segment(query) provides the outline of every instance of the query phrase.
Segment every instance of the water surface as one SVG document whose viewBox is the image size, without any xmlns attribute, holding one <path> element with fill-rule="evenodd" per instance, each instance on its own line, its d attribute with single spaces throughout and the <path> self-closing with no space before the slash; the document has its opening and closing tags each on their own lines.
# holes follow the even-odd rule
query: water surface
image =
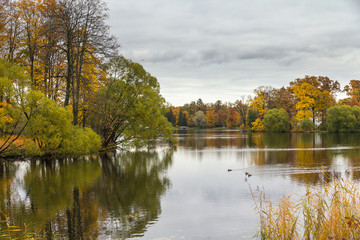
<svg viewBox="0 0 360 240">
<path fill-rule="evenodd" d="M 358 181 L 360 174 L 360 134 L 331 134 L 257 133 L 249 134 L 234 130 L 189 130 L 175 133 L 179 142 L 176 150 L 164 148 L 159 148 L 153 151 L 127 152 L 120 152 L 86 158 L 57 160 L 53 159 L 16 162 L 0 162 L 0 209 L 14 225 L 27 224 L 32 231 L 40 232 L 44 238 L 73 239 L 250 239 L 255 235 L 258 224 L 253 199 L 249 189 L 265 191 L 270 199 L 277 199 L 280 195 L 292 193 L 300 194 L 309 186 L 314 186 L 330 179 L 324 178 L 324 170 L 334 177 L 346 177 Z M 246 177 L 245 172 L 250 173 L 252 177 Z"/>
</svg>

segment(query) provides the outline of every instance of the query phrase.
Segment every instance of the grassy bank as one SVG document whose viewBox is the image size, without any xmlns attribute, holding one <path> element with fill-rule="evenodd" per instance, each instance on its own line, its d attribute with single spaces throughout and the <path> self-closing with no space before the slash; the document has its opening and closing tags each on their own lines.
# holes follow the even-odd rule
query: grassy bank
<svg viewBox="0 0 360 240">
<path fill-rule="evenodd" d="M 291 196 L 293 195 L 284 196 L 275 203 L 267 199 L 264 193 L 258 191 L 259 195 L 255 196 L 256 193 L 252 192 L 253 196 L 256 201 L 256 208 L 260 221 L 260 226 L 257 235 L 257 239 L 335 239 L 360 239 L 360 185 L 350 180 L 337 179 L 330 183 L 325 183 L 315 188 L 308 188 L 306 192 L 303 196 Z"/>
</svg>

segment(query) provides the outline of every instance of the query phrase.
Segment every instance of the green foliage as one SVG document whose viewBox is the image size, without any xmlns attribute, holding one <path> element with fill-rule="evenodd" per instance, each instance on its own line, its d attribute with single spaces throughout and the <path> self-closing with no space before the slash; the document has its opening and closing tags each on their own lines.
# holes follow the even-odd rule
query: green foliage
<svg viewBox="0 0 360 240">
<path fill-rule="evenodd" d="M 309 131 L 314 129 L 314 125 L 313 121 L 309 119 L 304 119 L 306 120 L 302 120 L 300 123 L 300 126 L 301 130 L 305 131 Z"/>
<path fill-rule="evenodd" d="M 112 148 L 119 144 L 124 145 L 131 145 L 136 147 L 153 145 L 158 138 L 166 142 L 173 141 L 172 132 L 172 127 L 165 116 L 166 108 L 164 98 L 159 94 L 160 89 L 156 78 L 147 73 L 140 64 L 134 63 L 122 57 L 112 59 L 109 65 L 109 72 L 112 77 L 106 85 L 100 89 L 92 105 L 91 112 L 89 117 L 92 123 L 92 128 L 102 136 L 102 146 L 105 148 Z"/>
<path fill-rule="evenodd" d="M 99 136 L 93 131 L 87 128 L 79 128 L 72 125 L 72 113 L 71 109 L 65 108 L 60 106 L 54 101 L 44 96 L 41 92 L 35 91 L 30 91 L 26 97 L 28 106 L 31 106 L 33 110 L 32 116 L 26 129 L 26 134 L 32 142 L 28 140 L 25 145 L 28 147 L 28 154 L 33 155 L 53 154 L 74 155 L 81 155 L 93 153 L 99 150 L 101 141 Z"/>
<path fill-rule="evenodd" d="M 289 131 L 290 127 L 289 120 L 289 116 L 287 112 L 283 109 L 279 109 L 276 108 L 269 110 L 265 116 L 263 122 L 264 126 L 267 131 L 280 132 Z"/>
<path fill-rule="evenodd" d="M 187 126 L 186 115 L 182 112 L 184 111 L 180 110 L 179 115 L 178 125 L 181 126 Z"/>
<path fill-rule="evenodd" d="M 247 115 L 246 120 L 247 124 L 251 129 L 252 123 L 256 121 L 257 117 L 256 111 L 252 110 L 254 109 L 249 108 L 247 112 Z"/>
<path fill-rule="evenodd" d="M 353 108 L 347 105 L 342 105 L 344 106 L 335 106 L 328 109 L 327 108 L 327 113 L 326 117 L 328 126 L 328 131 L 331 132 L 351 132 L 355 131 L 356 127 L 359 126 L 359 121 L 357 121 L 357 118 L 354 113 L 358 114 L 358 108 Z"/>
<path fill-rule="evenodd" d="M 166 111 L 165 116 L 170 123 L 174 126 L 176 125 L 176 120 L 173 114 L 172 108 L 170 107 L 169 106 L 167 113 Z"/>
<path fill-rule="evenodd" d="M 199 111 L 195 113 L 195 115 L 192 120 L 193 120 L 193 121 L 195 125 L 196 126 L 202 128 L 206 126 L 206 119 L 204 113 L 201 111 Z"/>
</svg>

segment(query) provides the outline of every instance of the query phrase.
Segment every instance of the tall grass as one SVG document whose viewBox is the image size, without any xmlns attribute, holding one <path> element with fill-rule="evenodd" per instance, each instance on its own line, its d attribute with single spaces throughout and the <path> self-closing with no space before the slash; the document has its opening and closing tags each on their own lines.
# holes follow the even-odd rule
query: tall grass
<svg viewBox="0 0 360 240">
<path fill-rule="evenodd" d="M 34 234 L 31 233 L 27 230 L 26 225 L 23 227 L 13 226 L 9 224 L 7 220 L 2 220 L 0 222 L 0 239 L 15 240 L 29 240 L 38 239 L 38 237 Z M 6 217 L 4 214 L 3 217 L 4 218 L 6 219 Z"/>
<path fill-rule="evenodd" d="M 333 181 L 314 188 L 308 188 L 303 196 L 294 196 L 290 195 L 281 197 L 276 204 L 268 199 L 262 191 L 257 191 L 259 195 L 256 196 L 252 190 L 251 191 L 256 203 L 256 209 L 260 218 L 260 226 L 257 235 L 257 239 L 277 239 L 281 240 L 298 239 L 314 239 L 341 240 L 360 239 L 360 185 L 350 180 L 336 179 Z"/>
</svg>

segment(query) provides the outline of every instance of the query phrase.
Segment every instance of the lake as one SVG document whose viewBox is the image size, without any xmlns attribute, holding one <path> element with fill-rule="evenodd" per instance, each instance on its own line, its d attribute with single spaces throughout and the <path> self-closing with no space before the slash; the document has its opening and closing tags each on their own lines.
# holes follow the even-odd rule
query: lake
<svg viewBox="0 0 360 240">
<path fill-rule="evenodd" d="M 303 193 L 308 186 L 314 186 L 330 179 L 324 178 L 324 171 L 335 177 L 351 178 L 358 182 L 360 175 L 360 134 L 292 133 L 246 133 L 235 130 L 186 130 L 175 132 L 179 143 L 176 149 L 161 147 L 151 151 L 110 153 L 86 158 L 54 160 L 3 161 L 0 165 L 0 209 L 14 226 L 27 224 L 29 231 L 41 232 L 43 238 L 72 239 L 221 239 L 250 239 L 255 235 L 258 225 L 258 220 L 250 187 L 256 195 L 258 189 L 266 193 L 270 199 L 275 200 L 282 195 Z M 252 175 L 247 178 L 246 172 Z"/>
</svg>

